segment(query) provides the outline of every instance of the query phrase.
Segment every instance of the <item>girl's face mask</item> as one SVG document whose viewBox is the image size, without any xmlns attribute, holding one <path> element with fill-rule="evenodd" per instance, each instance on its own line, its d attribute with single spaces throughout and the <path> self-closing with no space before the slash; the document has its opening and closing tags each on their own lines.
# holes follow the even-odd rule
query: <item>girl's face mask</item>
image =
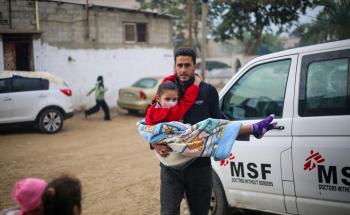
<svg viewBox="0 0 350 215">
<path fill-rule="evenodd" d="M 162 108 L 171 108 L 176 106 L 177 102 L 178 101 L 165 101 L 161 102 L 161 104 Z"/>
<path fill-rule="evenodd" d="M 178 94 L 176 90 L 165 90 L 163 93 L 157 100 L 160 104 L 162 108 L 171 108 L 177 105 L 178 99 Z"/>
</svg>

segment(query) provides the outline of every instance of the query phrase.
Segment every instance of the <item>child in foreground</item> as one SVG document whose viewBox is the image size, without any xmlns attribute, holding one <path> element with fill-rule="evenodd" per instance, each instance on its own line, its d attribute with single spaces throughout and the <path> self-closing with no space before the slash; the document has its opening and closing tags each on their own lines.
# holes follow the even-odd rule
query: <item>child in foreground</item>
<svg viewBox="0 0 350 215">
<path fill-rule="evenodd" d="M 6 209 L 0 212 L 1 215 L 43 215 L 41 196 L 44 191 L 47 184 L 45 180 L 40 179 L 36 178 L 25 178 L 15 183 L 15 185 L 12 193 L 12 197 L 15 201 L 19 207 L 19 208 Z"/>
<path fill-rule="evenodd" d="M 189 110 L 196 100 L 199 90 L 198 86 L 201 80 L 197 75 L 194 84 L 189 87 L 186 91 L 183 98 L 179 101 L 178 91 L 177 87 L 174 83 L 170 81 L 166 81 L 159 85 L 156 96 L 156 102 L 147 111 L 145 119 L 147 125 L 153 125 L 164 122 L 181 121 L 188 110 Z M 271 115 L 266 118 L 256 123 L 249 125 L 242 125 L 239 131 L 239 135 L 248 135 L 252 134 L 259 139 L 263 137 L 266 132 L 270 130 L 276 126 L 277 124 L 271 123 L 273 119 L 273 115 Z"/>
<path fill-rule="evenodd" d="M 174 167 L 180 167 L 197 157 L 212 157 L 216 160 L 220 160 L 228 158 L 234 143 L 238 135 L 248 135 L 252 134 L 257 138 L 262 138 L 266 132 L 275 127 L 277 123 L 271 123 L 273 119 L 273 114 L 264 119 L 256 123 L 249 125 L 242 125 L 241 123 L 220 119 L 213 119 L 209 118 L 193 125 L 185 124 L 181 122 L 186 113 L 194 103 L 198 94 L 198 88 L 199 84 L 198 81 L 187 89 L 182 100 L 178 101 L 178 91 L 176 85 L 170 81 L 165 81 L 159 86 L 156 97 L 157 102 L 148 109 L 145 119 L 138 122 L 138 130 L 141 136 L 152 146 L 166 145 L 171 148 L 172 152 L 168 156 L 164 157 L 156 153 L 159 159 L 164 165 Z"/>
<path fill-rule="evenodd" d="M 81 191 L 81 184 L 80 180 L 74 177 L 70 176 L 62 176 L 55 179 L 50 182 L 47 186 L 45 190 L 42 195 L 43 213 L 45 215 L 80 215 L 82 210 L 81 205 L 81 200 L 82 196 Z"/>
</svg>

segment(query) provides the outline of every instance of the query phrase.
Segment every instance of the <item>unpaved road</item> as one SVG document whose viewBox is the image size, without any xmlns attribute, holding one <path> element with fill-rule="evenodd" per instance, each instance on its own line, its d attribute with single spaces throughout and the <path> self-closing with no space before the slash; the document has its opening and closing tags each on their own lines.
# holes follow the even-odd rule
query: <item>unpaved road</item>
<svg viewBox="0 0 350 215">
<path fill-rule="evenodd" d="M 39 177 L 48 181 L 63 174 L 68 174 L 76 176 L 81 180 L 83 187 L 83 199 L 82 206 L 84 215 L 96 215 L 100 214 L 109 215 L 148 215 L 159 214 L 160 209 L 159 190 L 159 174 L 160 169 L 158 160 L 147 144 L 137 133 L 136 123 L 143 116 L 131 116 L 122 111 L 111 110 L 112 121 L 105 122 L 101 113 L 92 116 L 85 120 L 82 114 L 76 114 L 73 118 L 66 121 L 62 131 L 53 135 L 42 134 L 28 127 L 24 128 L 0 128 L 0 209 L 15 206 L 10 196 L 13 185 L 17 180 L 27 177 Z M 237 215 L 261 215 L 264 213 L 247 213 L 247 211 L 239 211 Z M 188 210 L 183 202 L 181 211 L 181 215 L 188 215 Z"/>
<path fill-rule="evenodd" d="M 108 122 L 103 121 L 101 113 L 92 116 L 86 121 L 80 113 L 72 119 L 66 121 L 62 132 L 54 135 L 39 134 L 31 129 L 7 129 L 0 134 L 0 209 L 15 205 L 9 196 L 14 182 L 25 177 L 38 177 L 50 180 L 64 173 L 74 175 L 80 179 L 83 185 L 83 214 L 93 215 L 100 214 L 126 214 L 130 215 L 137 214 L 159 214 L 159 163 L 155 156 L 148 146 L 139 136 L 136 129 L 136 123 L 143 116 L 132 116 L 113 110 L 112 115 L 112 121 Z"/>
</svg>

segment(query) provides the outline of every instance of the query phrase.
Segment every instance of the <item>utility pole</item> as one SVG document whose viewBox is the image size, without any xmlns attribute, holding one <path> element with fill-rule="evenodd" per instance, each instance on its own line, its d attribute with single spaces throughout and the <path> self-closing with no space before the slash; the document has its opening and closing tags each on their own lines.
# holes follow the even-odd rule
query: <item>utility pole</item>
<svg viewBox="0 0 350 215">
<path fill-rule="evenodd" d="M 193 42 L 192 39 L 192 30 L 193 14 L 193 0 L 187 0 L 187 6 L 188 22 L 188 45 L 191 49 L 192 47 Z"/>
<path fill-rule="evenodd" d="M 201 48 L 201 75 L 203 80 L 205 80 L 206 62 L 207 40 L 206 42 L 207 34 L 207 25 L 208 7 L 208 0 L 202 0 L 202 14 L 201 19 L 202 29 Z"/>
<path fill-rule="evenodd" d="M 89 0 L 86 0 L 86 34 L 85 38 L 88 39 L 90 38 L 90 25 L 89 21 L 90 23 L 89 18 Z"/>
</svg>

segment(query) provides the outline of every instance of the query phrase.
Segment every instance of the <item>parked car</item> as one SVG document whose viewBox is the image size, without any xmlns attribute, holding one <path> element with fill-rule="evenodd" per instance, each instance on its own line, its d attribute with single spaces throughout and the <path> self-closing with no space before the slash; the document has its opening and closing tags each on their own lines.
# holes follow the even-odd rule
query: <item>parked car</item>
<svg viewBox="0 0 350 215">
<path fill-rule="evenodd" d="M 272 113 L 276 115 L 275 121 L 279 124 L 278 129 L 269 131 L 262 139 L 257 139 L 252 136 L 248 138 L 237 140 L 232 149 L 232 154 L 228 159 L 220 161 L 212 161 L 214 184 L 212 203 L 213 214 L 225 214 L 230 207 L 251 209 L 279 214 L 324 215 L 334 214 L 341 215 L 350 215 L 350 68 L 350 40 L 339 41 L 287 50 L 259 57 L 246 64 L 228 83 L 220 93 L 220 107 L 223 118 L 240 122 L 244 124 L 253 123 Z"/>
<path fill-rule="evenodd" d="M 234 69 L 229 65 L 223 62 L 215 60 L 210 60 L 210 59 L 206 61 L 206 65 L 205 80 L 208 83 L 214 86 L 217 90 L 221 90 L 234 74 Z M 201 62 L 196 63 L 196 71 L 194 71 L 198 74 L 202 74 L 201 71 Z"/>
<path fill-rule="evenodd" d="M 234 73 L 234 72 L 231 66 L 223 62 L 215 60 L 207 60 L 206 63 L 206 69 L 205 78 L 231 78 Z M 196 65 L 196 69 L 198 74 L 201 74 L 201 62 L 198 62 Z"/>
<path fill-rule="evenodd" d="M 146 111 L 151 104 L 155 97 L 157 89 L 159 85 L 162 81 L 164 77 L 148 77 L 137 80 L 132 86 L 119 89 L 117 104 L 120 107 L 127 110 L 129 114 L 135 114 L 141 111 Z"/>
<path fill-rule="evenodd" d="M 31 72 L 9 71 L 2 71 L 0 74 L 0 125 L 5 125 L 23 123 L 34 123 L 40 130 L 42 132 L 51 134 L 60 131 L 65 120 L 73 116 L 73 106 L 71 100 L 72 92 L 62 79 L 46 72 Z"/>
</svg>

